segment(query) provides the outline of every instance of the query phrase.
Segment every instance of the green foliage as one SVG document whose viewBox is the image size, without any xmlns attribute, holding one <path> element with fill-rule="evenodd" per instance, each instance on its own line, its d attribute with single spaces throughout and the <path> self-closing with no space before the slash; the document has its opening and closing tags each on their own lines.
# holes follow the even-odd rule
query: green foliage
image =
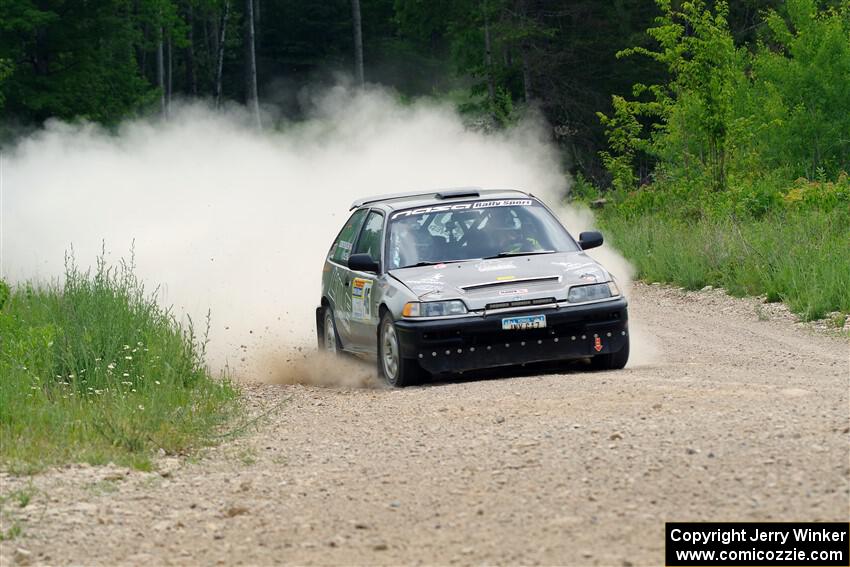
<svg viewBox="0 0 850 567">
<path fill-rule="evenodd" d="M 506 89 L 499 87 L 496 91 L 495 97 L 491 104 L 491 111 L 497 123 L 503 127 L 507 127 L 516 123 L 518 119 L 518 115 L 514 106 L 513 100 L 510 93 Z"/>
<path fill-rule="evenodd" d="M 205 341 L 198 338 L 190 321 L 189 327 L 180 326 L 168 310 L 162 310 L 134 276 L 131 264 L 122 263 L 116 270 L 100 261 L 94 273 L 80 272 L 69 259 L 63 286 L 16 286 L 0 311 L 0 439 L 0 462 L 8 468 L 37 468 L 51 464 L 77 460 L 99 463 L 112 461 L 148 469 L 150 454 L 161 448 L 171 453 L 185 452 L 205 442 L 233 409 L 236 392 L 227 380 L 211 380 L 205 369 L 203 359 Z"/>
<path fill-rule="evenodd" d="M 0 309 L 2 309 L 5 304 L 8 300 L 10 295 L 10 289 L 7 283 L 0 278 Z"/>
<path fill-rule="evenodd" d="M 741 95 L 751 137 L 741 141 L 752 145 L 764 168 L 786 168 L 792 176 L 817 177 L 819 168 L 830 178 L 850 169 L 850 2 L 842 2 L 841 7 L 820 11 L 815 0 L 787 0 L 787 18 L 774 11 L 769 12 L 766 21 L 770 32 L 765 41 L 759 44 L 752 59 L 752 80 L 745 85 L 746 92 Z"/>
<path fill-rule="evenodd" d="M 634 163 L 635 154 L 638 149 L 646 150 L 647 144 L 640 137 L 642 127 L 636 116 L 637 112 L 634 104 L 619 96 L 613 96 L 613 102 L 614 112 L 612 117 L 597 113 L 608 137 L 611 149 L 616 153 L 612 155 L 607 151 L 600 152 L 603 164 L 611 175 L 613 188 L 621 191 L 628 191 L 634 188 L 637 180 L 634 171 Z"/>
<path fill-rule="evenodd" d="M 148 97 L 149 87 L 139 75 L 133 50 L 137 32 L 132 27 L 131 6 L 124 0 L 98 0 L 91 2 L 52 0 L 37 2 L 30 0 L 0 0 L 0 57 L 15 62 L 12 73 L 3 84 L 7 112 L 20 119 L 40 121 L 54 116 L 67 119 L 82 117 L 103 122 L 112 122 L 139 107 Z"/>
<path fill-rule="evenodd" d="M 8 78 L 12 73 L 13 68 L 11 63 L 9 60 L 0 58 L 0 111 L 3 107 L 5 102 L 5 97 L 3 93 L 3 84 Z"/>
<path fill-rule="evenodd" d="M 678 8 L 673 8 L 669 0 L 657 0 L 662 14 L 647 32 L 659 45 L 657 51 L 639 46 L 620 51 L 617 56 L 643 55 L 663 65 L 670 75 L 670 80 L 664 84 L 655 85 L 635 84 L 632 91 L 637 100 L 628 101 L 618 96 L 613 97 L 614 116 L 599 113 L 614 154 L 604 152 L 602 158 L 619 188 L 634 188 L 634 180 L 625 169 L 630 166 L 636 152 L 643 152 L 664 162 L 683 167 L 685 171 L 697 164 L 710 173 L 712 186 L 719 190 L 726 187 L 727 134 L 731 117 L 733 89 L 741 72 L 737 53 L 727 24 L 728 6 L 724 1 L 716 2 L 712 11 L 703 0 L 686 1 Z M 641 137 L 643 122 L 649 122 L 649 136 Z"/>
<path fill-rule="evenodd" d="M 656 173 L 679 183 L 702 183 L 722 192 L 737 180 L 752 188 L 763 185 L 757 178 L 780 170 L 786 180 L 801 176 L 813 179 L 819 173 L 833 179 L 850 165 L 850 2 L 820 11 L 816 0 L 788 0 L 785 18 L 776 11 L 766 12 L 766 35 L 751 51 L 735 47 L 727 21 L 729 11 L 725 2 L 717 2 L 712 10 L 701 0 L 687 1 L 675 9 L 668 0 L 657 0 L 664 13 L 647 32 L 659 45 L 655 50 L 639 46 L 621 51 L 618 56 L 642 54 L 666 66 L 671 80 L 659 85 L 634 84 L 634 101 L 613 96 L 613 115 L 599 114 L 611 148 L 600 155 L 618 189 L 635 188 L 636 175 L 630 175 L 638 156 L 649 156 L 657 161 Z M 765 192 L 747 195 L 746 209 L 764 214 L 770 207 L 773 197 Z"/>
</svg>

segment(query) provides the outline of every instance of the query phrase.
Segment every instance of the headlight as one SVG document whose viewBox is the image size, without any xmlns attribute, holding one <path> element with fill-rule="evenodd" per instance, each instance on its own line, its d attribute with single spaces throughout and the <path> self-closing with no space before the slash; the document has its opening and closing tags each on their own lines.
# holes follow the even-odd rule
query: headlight
<svg viewBox="0 0 850 567">
<path fill-rule="evenodd" d="M 404 317 L 436 317 L 466 314 L 467 309 L 464 303 L 459 300 L 450 300 L 452 301 L 428 302 L 409 302 L 405 305 L 402 313 Z"/>
<path fill-rule="evenodd" d="M 579 303 L 619 296 L 620 292 L 615 282 L 611 281 L 606 283 L 577 286 L 571 288 L 568 295 L 568 301 L 572 303 Z"/>
</svg>

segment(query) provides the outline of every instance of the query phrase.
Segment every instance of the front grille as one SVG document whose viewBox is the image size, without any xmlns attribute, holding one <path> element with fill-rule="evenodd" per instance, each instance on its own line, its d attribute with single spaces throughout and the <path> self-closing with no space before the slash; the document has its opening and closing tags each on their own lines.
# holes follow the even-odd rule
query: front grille
<svg viewBox="0 0 850 567">
<path fill-rule="evenodd" d="M 548 298 L 541 298 L 530 300 L 521 300 L 506 302 L 489 303 L 485 306 L 485 310 L 492 310 L 516 307 L 534 306 L 554 303 L 557 301 L 553 296 Z"/>
<path fill-rule="evenodd" d="M 477 327 L 473 329 L 465 329 L 461 327 L 422 331 L 421 340 L 428 345 L 442 345 L 446 346 L 464 344 L 470 346 L 474 346 L 501 343 L 510 343 L 519 341 L 540 340 L 553 337 L 579 338 L 583 335 L 592 334 L 598 329 L 621 321 L 621 313 L 619 309 L 613 309 L 584 315 L 575 320 L 547 321 L 547 327 L 538 329 L 522 329 L 502 330 L 501 325 L 502 315 L 493 315 L 487 318 L 492 322 L 485 327 Z M 538 301 L 553 301 L 550 299 L 542 299 Z"/>
</svg>

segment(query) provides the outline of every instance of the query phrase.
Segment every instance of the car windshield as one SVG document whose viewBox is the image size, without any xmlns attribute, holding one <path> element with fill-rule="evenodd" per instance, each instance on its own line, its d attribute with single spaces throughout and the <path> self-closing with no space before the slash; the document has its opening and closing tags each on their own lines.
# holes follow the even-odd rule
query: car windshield
<svg viewBox="0 0 850 567">
<path fill-rule="evenodd" d="M 509 200 L 481 201 L 435 206 L 398 211 L 391 215 L 387 258 L 389 270 L 427 264 L 506 256 L 576 251 L 577 246 L 557 219 L 537 201 L 532 199 L 513 199 Z"/>
</svg>

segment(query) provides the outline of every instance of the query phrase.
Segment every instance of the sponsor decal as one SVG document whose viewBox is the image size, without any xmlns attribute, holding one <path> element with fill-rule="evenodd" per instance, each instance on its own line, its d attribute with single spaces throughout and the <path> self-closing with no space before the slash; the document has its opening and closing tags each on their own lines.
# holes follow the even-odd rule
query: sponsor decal
<svg viewBox="0 0 850 567">
<path fill-rule="evenodd" d="M 417 285 L 418 284 L 441 284 L 440 280 L 443 278 L 443 274 L 431 274 L 425 278 L 414 280 L 406 280 L 405 283 Z"/>
<path fill-rule="evenodd" d="M 438 283 L 430 283 L 414 284 L 411 282 L 407 282 L 410 283 L 414 291 L 418 293 L 422 293 L 427 292 L 427 293 L 440 292 L 443 290 L 443 285 Z"/>
<path fill-rule="evenodd" d="M 529 206 L 533 205 L 533 201 L 529 199 L 503 199 L 505 200 L 482 201 L 471 203 L 462 203 L 451 205 L 439 205 L 401 211 L 395 213 L 391 218 L 394 220 L 401 217 L 414 216 L 438 212 L 444 212 L 498 207 L 515 206 Z"/>
<path fill-rule="evenodd" d="M 343 241 L 339 241 L 338 246 L 338 247 L 343 249 L 346 250 L 351 250 L 352 246 L 352 242 Z"/>
<path fill-rule="evenodd" d="M 602 341 L 601 337 L 596 336 L 595 339 L 594 343 L 594 347 L 593 347 L 595 351 L 599 352 L 603 349 Z"/>
<path fill-rule="evenodd" d="M 518 268 L 512 262 L 501 260 L 490 260 L 479 262 L 475 266 L 479 272 L 486 272 L 506 270 L 514 270 Z"/>
<path fill-rule="evenodd" d="M 501 295 L 518 295 L 527 294 L 529 290 L 526 288 L 519 288 L 521 289 L 503 290 L 498 293 Z"/>
<path fill-rule="evenodd" d="M 438 264 L 434 265 L 434 269 L 437 270 L 443 269 L 447 267 L 447 264 L 443 263 Z"/>
<path fill-rule="evenodd" d="M 496 279 L 498 281 L 508 281 L 516 279 L 516 276 L 512 275 L 506 275 L 502 276 L 497 276 Z"/>
<path fill-rule="evenodd" d="M 371 318 L 371 292 L 374 281 L 363 278 L 354 278 L 352 281 L 352 319 L 357 320 L 367 320 Z"/>
<path fill-rule="evenodd" d="M 594 283 L 598 281 L 598 276 L 594 274 L 589 273 L 585 273 L 580 276 L 580 278 L 582 281 Z"/>
<path fill-rule="evenodd" d="M 564 268 L 564 270 L 571 270 L 591 265 L 594 265 L 591 263 L 585 263 L 563 262 L 553 262 L 550 264 Z"/>
</svg>

